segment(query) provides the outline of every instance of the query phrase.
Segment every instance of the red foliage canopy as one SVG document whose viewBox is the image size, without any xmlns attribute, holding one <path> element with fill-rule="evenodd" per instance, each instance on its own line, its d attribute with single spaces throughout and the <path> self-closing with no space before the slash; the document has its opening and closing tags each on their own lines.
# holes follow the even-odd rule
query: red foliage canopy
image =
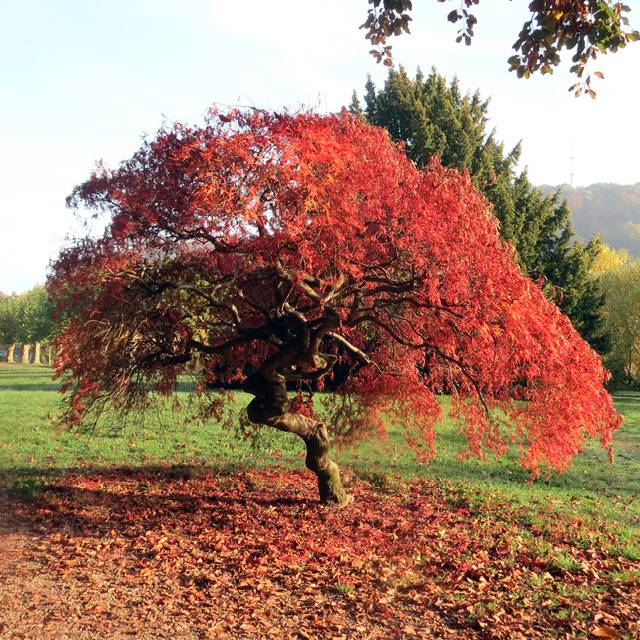
<svg viewBox="0 0 640 640">
<path fill-rule="evenodd" d="M 265 413 L 266 392 L 256 393 L 256 381 L 308 381 L 317 388 L 338 369 L 342 380 L 333 396 L 331 426 L 341 437 L 384 433 L 383 416 L 400 423 L 419 454 L 428 457 L 433 449 L 433 426 L 440 412 L 435 393 L 450 392 L 473 455 L 482 455 L 486 448 L 501 452 L 511 440 L 522 445 L 522 463 L 536 473 L 540 465 L 563 470 L 588 436 L 598 436 L 604 446 L 621 422 L 603 385 L 607 375 L 598 357 L 578 335 L 568 320 L 515 265 L 512 248 L 499 239 L 494 216 L 467 176 L 444 168 L 435 160 L 427 170 L 418 170 L 384 132 L 347 115 L 275 114 L 259 111 L 211 112 L 203 127 L 176 125 L 162 130 L 116 170 L 100 169 L 73 192 L 69 202 L 108 213 L 111 222 L 101 239 L 86 239 L 61 254 L 47 284 L 55 302 L 71 318 L 60 339 L 59 371 L 65 384 L 67 421 L 78 423 L 106 402 L 119 410 L 145 406 L 152 394 L 172 394 L 178 376 L 189 369 L 201 379 L 195 391 L 208 399 L 207 386 L 238 381 L 260 398 L 260 410 Z M 202 404 L 203 415 L 218 415 L 219 395 Z"/>
</svg>

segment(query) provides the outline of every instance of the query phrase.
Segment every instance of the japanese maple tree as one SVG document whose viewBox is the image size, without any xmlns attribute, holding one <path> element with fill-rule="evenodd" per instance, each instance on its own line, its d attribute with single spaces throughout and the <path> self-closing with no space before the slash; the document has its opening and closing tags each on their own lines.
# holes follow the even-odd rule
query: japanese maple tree
<svg viewBox="0 0 640 640">
<path fill-rule="evenodd" d="M 72 193 L 69 204 L 108 214 L 110 223 L 100 239 L 86 238 L 63 252 L 54 265 L 48 286 L 57 308 L 70 319 L 59 340 L 58 372 L 63 381 L 64 419 L 72 425 L 89 420 L 107 406 L 119 412 L 144 409 L 159 396 L 174 394 L 179 375 L 189 371 L 198 378 L 194 393 L 203 418 L 221 419 L 225 396 L 210 389 L 236 381 L 254 397 L 245 411 L 250 421 L 298 435 L 306 445 L 306 466 L 317 475 L 321 501 L 349 503 L 335 463 L 328 457 L 330 433 L 340 438 L 383 437 L 386 419 L 401 426 L 417 454 L 424 460 L 434 453 L 434 425 L 441 411 L 435 393 L 451 393 L 453 409 L 468 439 L 469 454 L 502 453 L 511 441 L 520 447 L 525 468 L 563 470 L 591 435 L 607 446 L 620 420 L 603 385 L 607 375 L 596 355 L 534 282 L 523 276 L 514 260 L 512 247 L 499 238 L 496 220 L 466 174 L 443 168 L 437 161 L 419 171 L 385 132 L 349 115 L 282 114 L 254 111 L 211 112 L 203 127 L 167 126 L 116 170 L 100 168 Z M 321 418 L 290 389 L 298 385 L 318 389 L 339 370 Z"/>
</svg>

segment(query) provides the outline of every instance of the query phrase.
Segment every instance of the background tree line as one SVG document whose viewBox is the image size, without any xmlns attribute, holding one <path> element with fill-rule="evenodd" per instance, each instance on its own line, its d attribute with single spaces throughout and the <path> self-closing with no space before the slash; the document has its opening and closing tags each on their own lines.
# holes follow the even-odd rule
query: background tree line
<svg viewBox="0 0 640 640">
<path fill-rule="evenodd" d="M 633 184 L 598 183 L 574 188 L 567 184 L 556 186 L 540 186 L 544 192 L 554 192 L 560 190 L 561 197 L 567 199 L 572 216 L 573 225 L 577 234 L 583 238 L 588 238 L 599 232 L 604 242 L 613 247 L 627 249 L 631 255 L 640 255 L 640 182 Z"/>
<path fill-rule="evenodd" d="M 47 292 L 44 286 L 38 285 L 25 293 L 7 295 L 0 292 L 0 345 L 6 345 L 6 359 L 10 362 L 14 362 L 16 345 L 22 345 L 21 361 L 28 362 L 29 347 L 34 346 L 34 362 L 40 363 L 41 359 L 41 345 L 51 339 L 55 333 L 55 324 L 52 318 L 52 307 L 49 301 Z M 48 362 L 51 359 L 48 353 Z"/>
</svg>

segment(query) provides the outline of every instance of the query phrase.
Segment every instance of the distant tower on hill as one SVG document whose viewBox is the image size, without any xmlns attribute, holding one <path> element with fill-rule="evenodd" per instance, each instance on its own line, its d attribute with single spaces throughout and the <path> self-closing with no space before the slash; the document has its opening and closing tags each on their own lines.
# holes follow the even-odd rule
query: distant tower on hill
<svg viewBox="0 0 640 640">
<path fill-rule="evenodd" d="M 574 160 L 573 141 L 571 141 L 570 148 L 570 185 L 573 189 L 574 183 Z"/>
<path fill-rule="evenodd" d="M 573 189 L 574 183 L 574 158 L 573 153 L 570 157 L 570 185 Z"/>
</svg>

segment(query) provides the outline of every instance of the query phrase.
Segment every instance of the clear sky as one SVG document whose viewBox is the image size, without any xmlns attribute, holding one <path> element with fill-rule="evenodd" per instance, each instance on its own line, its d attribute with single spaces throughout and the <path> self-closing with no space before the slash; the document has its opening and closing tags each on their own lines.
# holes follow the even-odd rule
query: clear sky
<svg viewBox="0 0 640 640">
<path fill-rule="evenodd" d="M 370 57 L 360 26 L 366 16 L 367 0 L 99 0 L 0 0 L 2 20 L 0 28 L 0 238 L 0 292 L 22 291 L 45 279 L 48 262 L 56 255 L 68 234 L 77 233 L 78 224 L 63 202 L 74 185 L 86 179 L 97 159 L 113 166 L 135 151 L 144 133 L 153 133 L 164 119 L 197 122 L 212 103 L 253 105 L 272 108 L 309 106 L 325 113 L 348 103 L 354 87 L 361 92 L 368 73 L 381 85 L 387 72 Z M 394 39 L 394 58 L 412 73 L 420 65 L 426 72 L 433 66 L 448 76 L 458 75 L 462 88 L 491 96 L 491 116 L 498 135 L 509 147 L 523 139 L 523 160 L 534 183 L 568 183 L 572 153 L 576 185 L 604 182 L 634 183 L 639 181 L 640 46 L 632 46 L 595 64 L 607 77 L 598 83 L 598 99 L 574 98 L 566 91 L 572 82 L 565 70 L 549 76 L 520 81 L 507 70 L 506 58 L 527 12 L 528 0 L 485 0 L 479 5 L 477 36 L 471 47 L 455 44 L 455 27 L 445 20 L 451 6 L 431 0 L 416 0 L 412 35 Z M 633 25 L 640 28 L 640 0 L 629 0 Z"/>
</svg>

